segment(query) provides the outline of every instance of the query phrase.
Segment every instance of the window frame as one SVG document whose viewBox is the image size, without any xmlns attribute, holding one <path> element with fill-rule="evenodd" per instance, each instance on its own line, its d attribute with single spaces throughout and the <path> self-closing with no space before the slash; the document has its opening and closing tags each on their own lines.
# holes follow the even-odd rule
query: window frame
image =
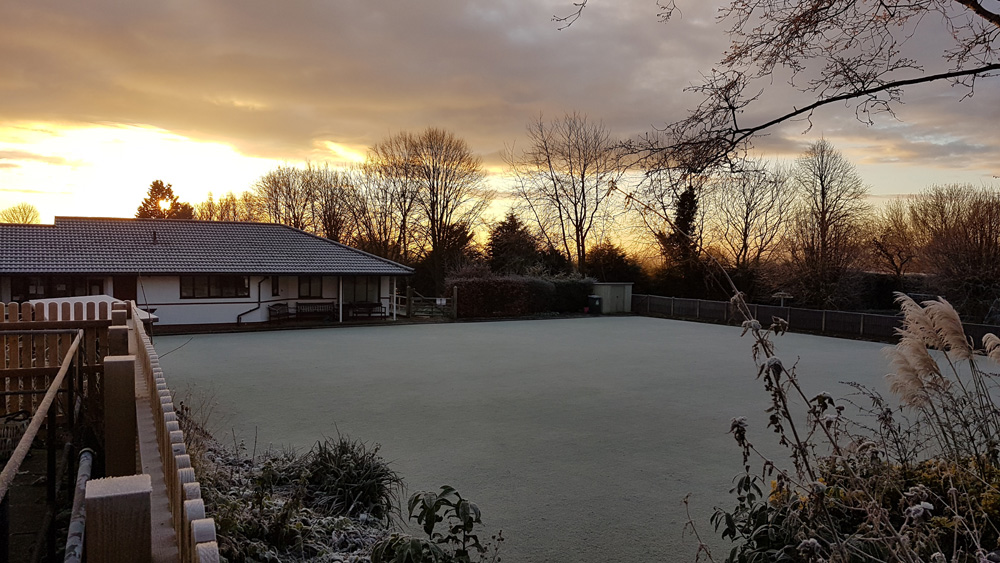
<svg viewBox="0 0 1000 563">
<path fill-rule="evenodd" d="M 323 295 L 323 275 L 300 275 L 298 278 L 298 298 L 304 298 L 321 299 Z M 303 286 L 307 287 L 307 291 L 303 292 Z"/>
<path fill-rule="evenodd" d="M 250 297 L 249 275 L 215 275 L 193 274 L 179 276 L 179 293 L 181 299 L 241 299 Z"/>
</svg>

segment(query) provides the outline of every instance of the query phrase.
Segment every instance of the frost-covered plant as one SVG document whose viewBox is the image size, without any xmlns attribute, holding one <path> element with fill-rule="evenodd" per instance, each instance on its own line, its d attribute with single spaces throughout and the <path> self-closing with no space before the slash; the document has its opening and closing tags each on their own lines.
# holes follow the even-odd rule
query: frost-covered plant
<svg viewBox="0 0 1000 563">
<path fill-rule="evenodd" d="M 980 356 L 966 337 L 959 316 L 944 299 L 917 304 L 903 294 L 897 297 L 904 315 L 899 344 L 886 350 L 894 370 L 888 377 L 890 389 L 900 398 L 901 406 L 892 408 L 875 392 L 855 384 L 855 395 L 839 402 L 827 393 L 806 394 L 793 367 L 786 366 L 776 355 L 772 338 L 787 327 L 777 318 L 767 331 L 745 322 L 745 332 L 753 335 L 758 374 L 771 398 L 768 426 L 788 450 L 793 467 L 785 468 L 761 453 L 749 439 L 746 418 L 734 418 L 731 430 L 743 452 L 744 472 L 733 491 L 738 505 L 732 510 L 717 509 L 712 521 L 723 537 L 736 542 L 725 561 L 833 561 L 974 562 L 1000 560 L 992 551 L 1000 545 L 1000 446 L 1000 412 L 993 397 L 997 392 L 994 376 L 979 367 Z M 1000 338 L 987 334 L 983 351 L 995 359 L 1000 358 Z M 795 415 L 790 405 L 796 402 L 807 406 L 805 414 Z M 845 413 L 845 406 L 862 407 L 854 418 Z M 760 462 L 761 473 L 752 470 L 752 458 Z M 703 545 L 698 554 L 713 558 Z M 750 316 L 738 296 L 734 301 Z"/>
<path fill-rule="evenodd" d="M 242 441 L 227 449 L 210 438 L 202 437 L 204 447 L 195 466 L 208 512 L 216 521 L 220 553 L 228 562 L 343 561 L 366 561 L 372 544 L 389 534 L 388 515 L 399 511 L 395 504 L 402 481 L 378 454 L 378 448 L 343 436 L 323 440 L 305 454 L 289 450 L 269 450 L 259 455 L 248 455 Z"/>
</svg>

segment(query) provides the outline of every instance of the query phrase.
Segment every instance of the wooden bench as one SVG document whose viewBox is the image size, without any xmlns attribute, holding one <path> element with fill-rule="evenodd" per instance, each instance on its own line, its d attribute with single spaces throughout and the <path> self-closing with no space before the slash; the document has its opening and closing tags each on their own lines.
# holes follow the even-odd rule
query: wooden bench
<svg viewBox="0 0 1000 563">
<path fill-rule="evenodd" d="M 279 303 L 267 306 L 268 312 L 268 321 L 280 321 L 285 320 L 291 317 L 288 304 L 283 303 Z"/>
<path fill-rule="evenodd" d="M 337 303 L 333 302 L 305 302 L 301 303 L 295 303 L 293 308 L 286 303 L 279 303 L 267 306 L 270 321 L 281 321 L 291 319 L 314 319 L 337 318 L 339 313 Z"/>
<path fill-rule="evenodd" d="M 387 316 L 386 308 L 382 303 L 374 302 L 359 302 L 348 305 L 350 306 L 351 316 L 356 317 L 362 316 L 371 317 L 383 317 Z"/>
<path fill-rule="evenodd" d="M 333 316 L 337 316 L 338 310 L 337 304 L 333 302 L 315 303 L 296 303 L 294 316 L 297 318 L 325 318 Z"/>
</svg>

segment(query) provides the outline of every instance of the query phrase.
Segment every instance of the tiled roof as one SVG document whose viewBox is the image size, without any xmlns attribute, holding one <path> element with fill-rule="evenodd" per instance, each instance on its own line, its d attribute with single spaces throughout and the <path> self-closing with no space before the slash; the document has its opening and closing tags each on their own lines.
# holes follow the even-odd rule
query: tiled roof
<svg viewBox="0 0 1000 563">
<path fill-rule="evenodd" d="M 164 274 L 188 273 L 277 274 L 338 274 L 409 275 L 412 269 L 389 260 L 279 224 L 181 220 L 57 217 L 53 225 L 24 225 L 0 224 L 0 273 L 87 273 L 116 274 L 121 273 Z"/>
</svg>

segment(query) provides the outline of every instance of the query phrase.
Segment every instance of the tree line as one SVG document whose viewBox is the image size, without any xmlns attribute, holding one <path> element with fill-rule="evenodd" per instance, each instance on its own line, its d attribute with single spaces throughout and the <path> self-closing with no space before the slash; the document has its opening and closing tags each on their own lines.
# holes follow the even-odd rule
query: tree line
<svg viewBox="0 0 1000 563">
<path fill-rule="evenodd" d="M 499 274 L 589 275 L 603 281 L 634 281 L 638 290 L 679 296 L 710 297 L 723 295 L 717 273 L 724 270 L 752 300 L 767 301 L 776 291 L 793 295 L 795 305 L 824 308 L 890 308 L 891 291 L 942 293 L 966 313 L 985 316 L 997 291 L 994 254 L 1000 253 L 1000 228 L 989 213 L 1000 215 L 1000 191 L 992 187 L 936 186 L 922 194 L 877 207 L 869 204 L 869 190 L 852 163 L 826 139 L 813 142 L 792 164 L 780 165 L 745 156 L 694 175 L 681 161 L 638 159 L 629 144 L 583 114 L 571 113 L 554 120 L 534 119 L 527 127 L 527 141 L 521 148 L 507 147 L 502 154 L 508 173 L 509 212 L 501 219 L 486 221 L 483 216 L 498 194 L 487 186 L 484 166 L 465 141 L 442 128 L 392 135 L 369 148 L 363 163 L 343 169 L 308 162 L 303 168 L 284 164 L 263 175 L 247 191 L 189 205 L 180 202 L 157 180 L 136 216 L 189 217 L 205 220 L 262 221 L 284 224 L 415 267 L 414 285 L 421 291 L 440 293 L 449 274 L 468 265 L 484 266 Z"/>
</svg>

